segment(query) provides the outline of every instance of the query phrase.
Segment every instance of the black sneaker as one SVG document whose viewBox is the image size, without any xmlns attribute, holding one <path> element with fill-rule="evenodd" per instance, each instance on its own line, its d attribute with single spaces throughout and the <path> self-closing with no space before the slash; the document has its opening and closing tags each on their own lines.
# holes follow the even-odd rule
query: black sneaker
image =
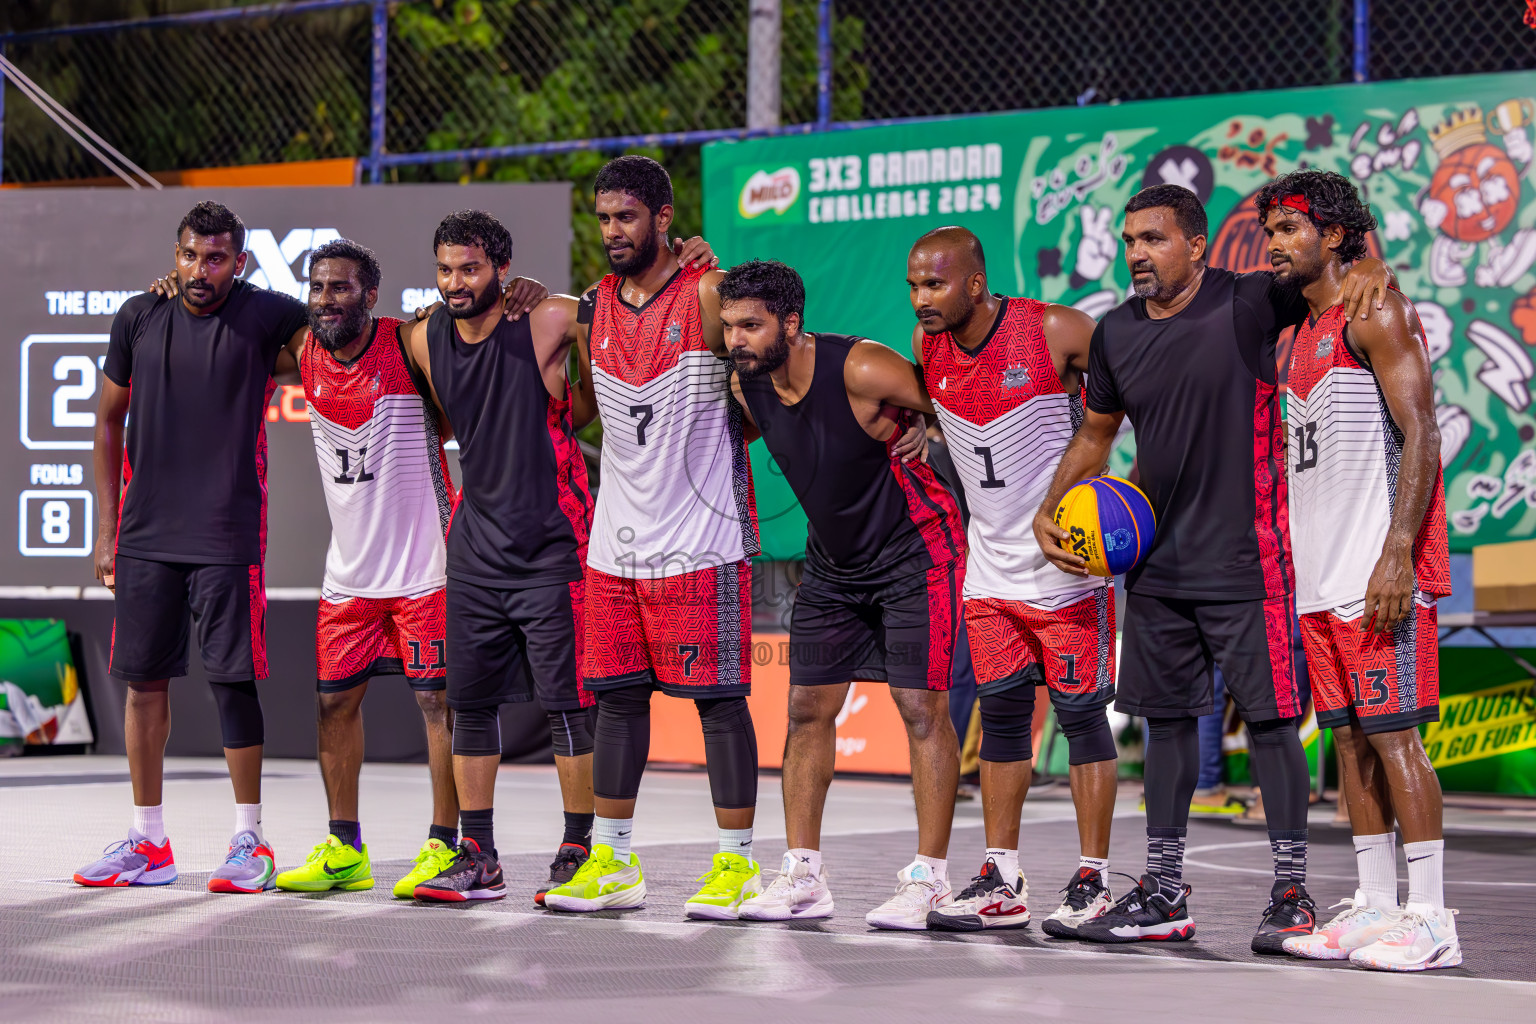
<svg viewBox="0 0 1536 1024">
<path fill-rule="evenodd" d="M 1177 899 L 1172 902 L 1160 892 L 1158 881 L 1152 875 L 1143 875 L 1136 887 L 1125 894 L 1104 914 L 1078 926 L 1076 937 L 1083 940 L 1110 943 L 1142 941 L 1183 941 L 1194 937 L 1195 926 L 1187 911 L 1187 898 L 1192 889 L 1184 884 Z"/>
<path fill-rule="evenodd" d="M 456 902 L 498 899 L 505 897 L 505 888 L 501 867 L 494 853 L 483 853 L 475 840 L 466 838 L 461 840 L 456 858 L 441 873 L 416 887 L 413 895 L 418 900 L 438 902 Z"/>
<path fill-rule="evenodd" d="M 572 843 L 562 843 L 550 867 L 550 875 L 535 894 L 535 902 L 542 906 L 545 902 L 545 895 L 552 889 L 571 881 L 578 869 L 588 860 L 590 853 L 588 846 Z"/>
<path fill-rule="evenodd" d="M 978 931 L 990 928 L 1010 928 L 1026 926 L 1031 918 L 1027 906 L 1027 884 L 1021 874 L 1012 884 L 1004 879 L 995 863 L 989 860 L 984 863 L 980 874 L 949 904 L 929 912 L 927 922 L 929 929 L 949 931 Z"/>
<path fill-rule="evenodd" d="M 1251 942 L 1252 951 L 1262 954 L 1284 954 L 1283 943 L 1286 938 L 1314 933 L 1316 926 L 1315 914 L 1316 906 L 1302 884 L 1278 878 L 1272 886 L 1270 901 L 1264 912 L 1260 925 Z"/>
<path fill-rule="evenodd" d="M 1062 904 L 1042 922 L 1042 929 L 1047 935 L 1059 938 L 1078 938 L 1078 928 L 1087 921 L 1098 918 L 1111 910 L 1109 890 L 1104 884 L 1100 872 L 1090 867 L 1081 867 L 1067 887 L 1062 890 L 1064 897 Z"/>
</svg>

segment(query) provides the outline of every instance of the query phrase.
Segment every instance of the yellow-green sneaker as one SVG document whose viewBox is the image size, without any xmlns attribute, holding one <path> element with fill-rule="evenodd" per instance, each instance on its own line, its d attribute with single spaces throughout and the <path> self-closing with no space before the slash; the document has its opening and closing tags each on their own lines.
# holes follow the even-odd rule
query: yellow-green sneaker
<svg viewBox="0 0 1536 1024">
<path fill-rule="evenodd" d="M 720 852 L 715 854 L 712 868 L 698 879 L 702 884 L 699 890 L 684 906 L 686 916 L 693 919 L 722 920 L 737 920 L 741 902 L 762 892 L 760 864 L 750 859 L 734 853 Z"/>
<path fill-rule="evenodd" d="M 605 909 L 632 909 L 642 907 L 646 899 L 646 888 L 638 856 L 631 852 L 627 862 L 617 859 L 611 846 L 599 843 L 592 848 L 590 856 L 569 882 L 551 889 L 545 894 L 544 905 L 551 910 L 571 912 L 587 912 Z"/>
<path fill-rule="evenodd" d="M 277 889 L 298 892 L 318 892 L 336 889 L 351 891 L 371 889 L 374 885 L 366 844 L 359 850 L 343 842 L 334 835 L 328 835 L 324 841 L 316 845 L 303 865 L 277 874 L 273 881 Z"/>
<path fill-rule="evenodd" d="M 417 886 L 441 874 L 454 861 L 458 850 L 436 838 L 429 838 L 421 848 L 416 856 L 412 870 L 393 886 L 393 897 L 401 899 L 413 899 Z"/>
</svg>

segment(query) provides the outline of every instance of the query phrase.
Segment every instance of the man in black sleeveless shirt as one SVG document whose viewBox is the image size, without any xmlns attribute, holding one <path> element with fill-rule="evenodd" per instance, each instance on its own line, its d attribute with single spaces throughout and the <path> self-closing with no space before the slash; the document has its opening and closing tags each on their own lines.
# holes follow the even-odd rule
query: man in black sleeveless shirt
<svg viewBox="0 0 1536 1024">
<path fill-rule="evenodd" d="M 810 523 L 805 569 L 791 620 L 789 720 L 782 777 L 789 849 L 781 875 L 764 893 L 743 903 L 741 918 L 763 920 L 825 917 L 832 912 L 832 899 L 819 863 L 820 820 L 835 761 L 835 721 L 854 681 L 886 681 L 908 730 L 919 825 L 918 856 L 900 872 L 895 896 L 866 917 L 875 928 L 924 929 L 930 911 L 950 900 L 946 858 L 958 772 L 958 749 L 947 701 L 964 565 L 964 536 L 955 498 L 924 462 L 903 462 L 892 446 L 916 413 L 933 411 L 915 365 L 884 345 L 856 337 L 804 332 L 804 286 L 797 272 L 779 262 L 753 261 L 734 268 L 720 284 L 721 314 L 734 366 L 733 388 L 798 497 Z"/>
<path fill-rule="evenodd" d="M 455 712 L 453 736 L 454 771 L 461 809 L 460 856 L 436 878 L 416 888 L 416 898 L 446 901 L 499 898 L 506 893 L 494 844 L 493 793 L 501 752 L 498 710 L 500 704 L 538 699 L 548 715 L 566 815 L 566 831 L 544 890 L 570 876 L 585 858 L 592 818 L 590 695 L 582 689 L 577 617 L 580 612 L 582 559 L 591 513 L 584 463 L 574 440 L 564 368 L 576 329 L 576 301 L 570 296 L 550 296 L 516 322 L 504 315 L 502 297 L 513 245 L 509 231 L 492 216 L 479 211 L 460 211 L 441 222 L 434 239 L 439 288 L 447 301 L 429 317 L 401 328 L 410 361 L 421 370 L 438 411 L 460 442 L 462 488 L 447 537 L 447 700 Z"/>
</svg>

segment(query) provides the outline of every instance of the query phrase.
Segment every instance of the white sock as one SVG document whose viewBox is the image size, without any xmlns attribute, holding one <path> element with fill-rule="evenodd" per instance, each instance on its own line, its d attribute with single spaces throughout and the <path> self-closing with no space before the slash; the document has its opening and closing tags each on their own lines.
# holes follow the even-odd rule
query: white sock
<svg viewBox="0 0 1536 1024">
<path fill-rule="evenodd" d="M 1365 895 L 1369 906 L 1379 909 L 1394 909 L 1398 908 L 1395 848 L 1395 832 L 1374 835 L 1355 835 L 1353 839 L 1360 889 Z"/>
<path fill-rule="evenodd" d="M 753 835 L 753 829 L 749 827 L 744 829 L 718 829 L 719 837 L 719 848 L 721 852 L 737 854 L 744 857 L 748 860 L 752 860 Z"/>
<path fill-rule="evenodd" d="M 256 834 L 258 841 L 264 841 L 261 825 L 262 804 L 258 803 L 244 804 L 236 803 L 235 808 L 235 834 L 249 830 Z"/>
<path fill-rule="evenodd" d="M 609 845 L 613 850 L 615 858 L 626 863 L 630 862 L 631 844 L 633 825 L 633 818 L 619 819 L 595 816 L 593 826 L 593 845 Z"/>
<path fill-rule="evenodd" d="M 919 854 L 914 858 L 914 862 L 926 866 L 930 871 L 934 880 L 947 883 L 947 859 L 939 859 L 927 857 Z"/>
<path fill-rule="evenodd" d="M 1109 858 L 1097 858 L 1080 856 L 1079 861 L 1079 869 L 1086 868 L 1090 870 L 1099 872 L 1102 878 L 1107 877 L 1110 863 Z"/>
<path fill-rule="evenodd" d="M 132 830 L 148 838 L 158 846 L 165 844 L 166 838 L 163 822 L 163 804 L 148 806 L 134 805 L 133 810 Z"/>
<path fill-rule="evenodd" d="M 802 848 L 794 848 L 786 851 L 782 863 L 782 872 L 786 874 L 790 873 L 797 863 L 805 862 L 813 876 L 820 876 L 822 864 L 821 851 Z"/>
<path fill-rule="evenodd" d="M 1427 905 L 1438 912 L 1444 909 L 1443 872 L 1444 839 L 1405 843 L 1404 848 L 1408 863 L 1409 887 L 1407 903 Z"/>
<path fill-rule="evenodd" d="M 1004 881 L 1010 886 L 1014 885 L 1017 879 L 1021 874 L 1018 849 L 986 848 L 986 860 L 993 862 L 996 866 Z"/>
</svg>

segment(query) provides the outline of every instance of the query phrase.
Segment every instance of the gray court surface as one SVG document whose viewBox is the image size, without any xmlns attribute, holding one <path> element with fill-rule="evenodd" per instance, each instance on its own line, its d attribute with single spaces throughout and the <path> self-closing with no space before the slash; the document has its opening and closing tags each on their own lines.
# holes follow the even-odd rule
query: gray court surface
<svg viewBox="0 0 1536 1024">
<path fill-rule="evenodd" d="M 824 853 L 838 910 L 832 920 L 784 925 L 687 922 L 680 909 L 714 849 L 707 783 L 699 773 L 652 771 L 642 792 L 635 833 L 652 897 L 644 910 L 569 918 L 546 913 L 531 902 L 560 831 L 558 787 L 550 768 L 505 768 L 498 783 L 498 840 L 509 881 L 508 898 L 497 903 L 438 908 L 390 899 L 389 888 L 425 836 L 429 809 L 425 767 L 369 764 L 363 776 L 362 818 L 379 885 L 364 894 L 213 896 L 202 887 L 229 838 L 231 794 L 218 762 L 187 760 L 169 766 L 165 814 L 182 879 L 170 887 L 87 891 L 67 881 L 71 872 L 125 832 L 130 799 L 124 761 L 112 758 L 26 759 L 0 763 L 0 1021 L 666 1021 L 691 1021 L 1206 1020 L 1531 1020 L 1536 1017 L 1536 946 L 1525 927 L 1536 908 L 1536 811 L 1448 810 L 1447 901 L 1459 909 L 1465 967 L 1419 975 L 1379 975 L 1341 965 L 1258 958 L 1246 946 L 1268 891 L 1269 861 L 1265 833 L 1222 822 L 1192 824 L 1188 868 L 1197 938 L 1185 944 L 1097 947 L 1046 939 L 1036 927 L 974 936 L 873 932 L 862 916 L 889 893 L 916 844 L 910 789 L 898 781 L 838 780 L 829 799 Z M 1076 861 L 1076 831 L 1064 786 L 1033 792 L 1026 810 L 1022 855 L 1037 919 L 1050 912 Z M 297 863 L 324 834 L 326 813 L 316 768 L 303 761 L 268 764 L 264 827 L 283 867 Z M 1347 830 L 1326 827 L 1327 807 L 1314 819 L 1310 888 L 1323 906 L 1353 892 L 1353 857 Z M 1115 825 L 1113 869 L 1138 872 L 1145 851 L 1134 787 L 1124 787 Z M 961 803 L 951 849 L 951 875 L 962 884 L 983 852 L 979 804 Z M 772 868 L 784 847 L 777 778 L 763 777 L 757 858 Z"/>
</svg>

